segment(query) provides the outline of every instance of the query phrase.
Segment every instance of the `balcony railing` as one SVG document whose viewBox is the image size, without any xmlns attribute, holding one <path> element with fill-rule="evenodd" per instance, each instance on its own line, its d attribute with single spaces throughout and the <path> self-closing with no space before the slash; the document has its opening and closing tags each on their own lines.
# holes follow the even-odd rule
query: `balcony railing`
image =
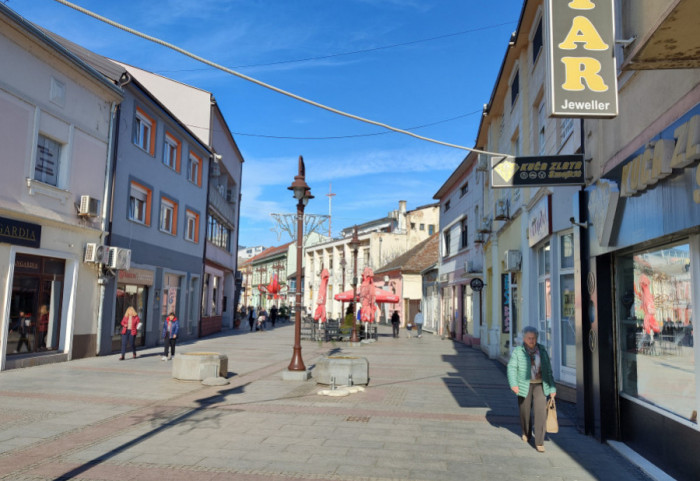
<svg viewBox="0 0 700 481">
<path fill-rule="evenodd" d="M 210 189 L 208 199 L 210 206 L 214 208 L 223 218 L 225 220 L 235 226 L 236 222 L 235 223 L 236 218 L 235 203 L 230 203 L 215 189 Z"/>
</svg>

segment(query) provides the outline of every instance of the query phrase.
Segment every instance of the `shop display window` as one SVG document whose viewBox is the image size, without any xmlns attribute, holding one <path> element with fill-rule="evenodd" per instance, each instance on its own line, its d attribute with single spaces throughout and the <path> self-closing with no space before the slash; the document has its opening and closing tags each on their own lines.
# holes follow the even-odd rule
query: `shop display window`
<svg viewBox="0 0 700 481">
<path fill-rule="evenodd" d="M 650 404 L 697 424 L 696 375 L 691 297 L 691 263 L 689 243 L 682 243 L 644 251 L 636 252 L 618 257 L 616 261 L 616 304 L 620 353 L 620 386 L 622 394 Z"/>
<path fill-rule="evenodd" d="M 117 352 L 121 347 L 121 322 L 128 307 L 133 307 L 136 311 L 142 323 L 146 326 L 147 315 L 148 286 L 124 284 L 118 283 L 117 290 L 114 323 L 114 329 L 112 335 L 112 350 Z M 137 331 L 136 342 L 137 346 L 145 346 L 145 333 L 147 330 L 145 327 Z"/>
</svg>

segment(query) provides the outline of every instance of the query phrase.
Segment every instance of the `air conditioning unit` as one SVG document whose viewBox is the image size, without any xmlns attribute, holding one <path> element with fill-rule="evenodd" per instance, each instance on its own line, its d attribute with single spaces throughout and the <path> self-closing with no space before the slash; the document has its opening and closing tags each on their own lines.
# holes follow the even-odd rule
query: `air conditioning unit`
<svg viewBox="0 0 700 481">
<path fill-rule="evenodd" d="M 127 270 L 130 268 L 131 252 L 132 250 L 118 247 L 109 247 L 109 252 L 108 257 L 107 266 L 112 269 L 123 270 Z"/>
<path fill-rule="evenodd" d="M 508 206 L 508 202 L 504 199 L 499 199 L 496 204 L 496 214 L 494 218 L 497 220 L 509 220 Z"/>
<path fill-rule="evenodd" d="M 109 248 L 103 245 L 95 243 L 87 243 L 85 249 L 84 262 L 89 263 L 106 263 L 108 259 Z"/>
<path fill-rule="evenodd" d="M 78 211 L 78 215 L 82 217 L 94 217 L 98 215 L 98 206 L 99 200 L 88 195 L 81 195 L 79 207 Z"/>
<path fill-rule="evenodd" d="M 477 273 L 481 272 L 481 268 L 476 265 L 475 261 L 471 260 L 466 260 L 465 263 L 465 271 L 468 273 Z"/>
<path fill-rule="evenodd" d="M 521 264 L 522 256 L 520 250 L 506 250 L 504 255 L 505 271 L 508 272 L 516 272 L 521 270 Z"/>
<path fill-rule="evenodd" d="M 492 222 L 490 218 L 486 217 L 484 217 L 481 222 L 478 229 L 477 228 L 477 232 L 482 233 L 489 233 L 491 232 Z"/>
<path fill-rule="evenodd" d="M 478 156 L 476 170 L 479 171 L 487 172 L 489 169 L 489 156 L 485 154 L 479 154 Z"/>
</svg>

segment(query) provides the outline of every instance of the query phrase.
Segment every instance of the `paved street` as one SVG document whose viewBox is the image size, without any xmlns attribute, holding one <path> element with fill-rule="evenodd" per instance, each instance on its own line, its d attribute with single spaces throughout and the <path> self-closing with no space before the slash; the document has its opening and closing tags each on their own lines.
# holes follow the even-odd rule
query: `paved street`
<svg viewBox="0 0 700 481">
<path fill-rule="evenodd" d="M 560 414 L 561 431 L 546 441 L 544 455 L 521 441 L 514 397 L 509 391 L 502 368 L 478 351 L 426 333 L 421 339 L 392 339 L 389 327 L 380 327 L 380 341 L 348 349 L 345 344 L 303 342 L 303 357 L 308 368 L 323 354 L 360 355 L 369 359 L 371 380 L 366 392 L 338 398 L 316 395 L 321 386 L 312 382 L 284 382 L 280 376 L 292 355 L 293 326 L 287 324 L 267 332 L 249 333 L 247 328 L 179 346 L 179 352 L 196 351 L 220 352 L 229 355 L 229 386 L 207 388 L 199 383 L 174 381 L 170 375 L 171 364 L 160 360 L 160 348 L 143 350 L 139 358 L 118 362 L 117 355 L 3 372 L 0 377 L 0 479 L 21 480 L 71 479 L 76 480 L 282 480 L 291 478 L 305 480 L 445 480 L 488 479 L 647 480 L 643 474 L 608 447 L 578 433 L 570 421 Z"/>
</svg>

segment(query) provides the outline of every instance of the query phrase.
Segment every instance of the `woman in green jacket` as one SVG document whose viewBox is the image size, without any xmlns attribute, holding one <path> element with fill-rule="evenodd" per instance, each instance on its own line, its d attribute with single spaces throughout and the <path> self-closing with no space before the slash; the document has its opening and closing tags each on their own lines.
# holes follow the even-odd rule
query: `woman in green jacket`
<svg viewBox="0 0 700 481">
<path fill-rule="evenodd" d="M 522 440 L 529 443 L 533 431 L 531 421 L 531 408 L 534 408 L 534 427 L 535 445 L 538 452 L 544 452 L 544 443 L 546 414 L 546 396 L 556 397 L 556 390 L 549 355 L 541 344 L 537 343 L 538 332 L 536 328 L 530 326 L 523 328 L 523 345 L 515 348 L 512 353 L 507 369 L 507 375 L 510 388 L 518 397 L 518 401 L 522 431 Z"/>
</svg>

